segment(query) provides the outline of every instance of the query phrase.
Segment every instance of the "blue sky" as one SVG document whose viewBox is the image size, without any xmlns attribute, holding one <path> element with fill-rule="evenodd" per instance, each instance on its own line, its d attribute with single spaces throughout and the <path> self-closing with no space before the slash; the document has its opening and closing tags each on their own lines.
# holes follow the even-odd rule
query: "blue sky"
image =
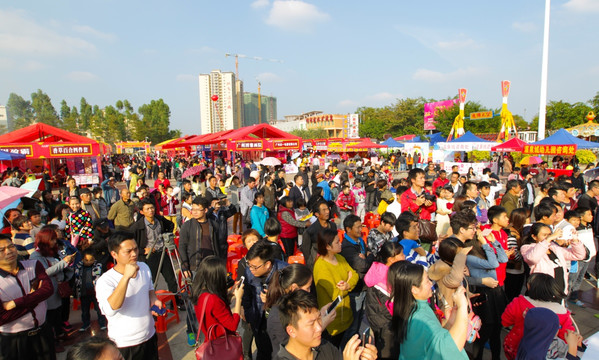
<svg viewBox="0 0 599 360">
<path fill-rule="evenodd" d="M 455 95 L 460 87 L 468 88 L 468 98 L 497 109 L 501 103 L 500 80 L 512 80 L 509 108 L 529 120 L 538 113 L 544 9 L 543 0 L 471 1 L 281 1 L 264 0 L 246 1 L 88 1 L 23 2 L 0 0 L 0 104 L 4 104 L 12 91 L 26 98 L 39 88 L 48 93 L 58 111 L 62 99 L 76 106 L 83 95 L 92 104 L 107 105 L 126 98 L 136 107 L 162 97 L 171 108 L 171 127 L 181 129 L 184 134 L 199 134 L 198 74 L 213 70 L 234 71 L 234 59 L 223 55 L 228 52 L 284 61 L 277 62 L 240 59 L 239 70 L 246 91 L 257 91 L 257 77 L 262 82 L 262 94 L 278 97 L 278 117 L 315 110 L 336 113 L 353 112 L 359 106 L 386 106 L 403 97 L 444 98 Z M 549 100 L 587 101 L 599 90 L 599 51 L 597 47 L 599 0 L 553 0 L 551 16 L 548 95 Z"/>
</svg>

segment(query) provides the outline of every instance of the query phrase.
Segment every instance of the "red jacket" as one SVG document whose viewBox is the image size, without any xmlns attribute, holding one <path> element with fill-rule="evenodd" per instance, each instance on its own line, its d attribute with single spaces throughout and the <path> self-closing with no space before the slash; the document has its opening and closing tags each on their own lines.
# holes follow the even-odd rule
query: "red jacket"
<svg viewBox="0 0 599 360">
<path fill-rule="evenodd" d="M 200 329 L 207 339 L 207 331 L 213 324 L 222 324 L 229 334 L 235 333 L 239 324 L 240 316 L 232 313 L 230 307 L 221 298 L 216 295 L 207 292 L 200 295 L 195 306 L 194 305 L 196 316 L 199 323 L 201 314 L 205 312 L 203 322 Z M 224 335 L 222 329 L 218 328 L 215 332 L 216 338 Z M 204 310 L 203 306 L 204 302 L 206 297 L 210 297 Z"/>
<path fill-rule="evenodd" d="M 344 192 L 339 193 L 336 203 L 340 210 L 345 211 L 354 211 L 356 204 L 356 203 L 353 192 L 351 191 L 347 195 L 343 193 Z"/>
<path fill-rule="evenodd" d="M 507 359 L 511 360 L 516 358 L 519 344 L 523 336 L 525 311 L 537 307 L 545 307 L 555 312 L 558 316 L 560 327 L 558 334 L 559 338 L 564 339 L 564 335 L 567 330 L 575 331 L 571 318 L 571 313 L 558 303 L 544 302 L 536 301 L 521 295 L 508 304 L 502 316 L 502 324 L 505 328 L 514 325 L 505 338 L 504 343 L 504 349 Z"/>
<path fill-rule="evenodd" d="M 287 212 L 291 215 L 294 220 L 295 218 L 295 214 L 292 210 L 282 206 L 280 206 L 277 214 L 277 218 L 281 225 L 281 231 L 280 238 L 294 238 L 298 236 L 297 228 L 294 226 L 288 223 L 282 218 L 283 212 Z"/>
<path fill-rule="evenodd" d="M 412 187 L 403 193 L 400 198 L 401 207 L 402 211 L 410 210 L 415 214 L 419 214 L 419 218 L 426 220 L 431 220 L 431 214 L 436 211 L 436 201 L 432 202 L 431 206 L 427 207 L 423 204 L 420 208 L 415 202 L 417 198 L 416 194 L 412 191 Z M 419 209 L 421 209 L 419 213 Z"/>
<path fill-rule="evenodd" d="M 157 189 L 158 189 L 159 184 L 163 183 L 162 184 L 164 185 L 164 189 L 166 190 L 166 188 L 170 186 L 170 181 L 167 179 L 162 180 L 156 179 L 154 183 L 154 188 Z"/>
<path fill-rule="evenodd" d="M 496 240 L 500 243 L 505 252 L 508 250 L 507 243 L 508 236 L 506 232 L 502 230 L 497 231 L 492 231 L 492 234 Z M 506 271 L 507 263 L 499 263 L 499 265 L 496 269 L 497 279 L 499 286 L 503 286 L 506 278 Z M 492 225 L 486 225 L 481 226 L 481 230 L 490 229 Z"/>
<path fill-rule="evenodd" d="M 449 179 L 441 180 L 441 178 L 437 178 L 433 183 L 433 192 L 437 193 L 436 192 L 436 190 L 438 187 L 442 187 L 448 184 L 449 183 Z"/>
</svg>

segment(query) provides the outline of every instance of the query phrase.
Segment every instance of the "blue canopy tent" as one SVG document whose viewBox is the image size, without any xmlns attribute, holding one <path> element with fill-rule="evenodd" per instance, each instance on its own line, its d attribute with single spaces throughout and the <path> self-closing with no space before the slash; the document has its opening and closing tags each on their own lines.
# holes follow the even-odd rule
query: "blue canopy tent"
<svg viewBox="0 0 599 360">
<path fill-rule="evenodd" d="M 7 161 L 21 159 L 25 159 L 26 156 L 23 154 L 18 154 L 0 150 L 0 161 L 4 161 L 9 160 Z"/>
<path fill-rule="evenodd" d="M 474 142 L 479 143 L 479 142 L 486 143 L 491 143 L 491 141 L 488 141 L 474 135 L 471 131 L 467 131 L 463 136 L 451 140 L 450 143 L 467 143 L 465 142 L 472 143 Z"/>
<path fill-rule="evenodd" d="M 441 131 L 433 134 L 427 136 L 431 145 L 433 145 L 439 142 L 444 142 L 446 139 L 446 137 L 442 135 Z"/>
<path fill-rule="evenodd" d="M 569 132 L 562 128 L 560 129 L 552 135 L 542 140 L 528 144 L 532 146 L 541 145 L 571 145 L 576 144 L 578 149 L 584 149 L 599 148 L 599 143 L 587 141 L 576 137 L 569 133 Z"/>
<path fill-rule="evenodd" d="M 393 137 L 389 137 L 389 138 L 380 144 L 385 145 L 386 145 L 390 148 L 399 148 L 404 147 L 404 145 L 395 140 Z"/>
</svg>

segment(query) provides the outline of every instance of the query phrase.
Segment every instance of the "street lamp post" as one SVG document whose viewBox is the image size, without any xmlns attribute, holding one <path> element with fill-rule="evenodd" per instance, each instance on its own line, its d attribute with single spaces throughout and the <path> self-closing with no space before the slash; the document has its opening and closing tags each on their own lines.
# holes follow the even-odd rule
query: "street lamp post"
<svg viewBox="0 0 599 360">
<path fill-rule="evenodd" d="M 551 0 L 545 0 L 545 7 L 544 30 L 542 61 L 541 88 L 540 103 L 538 127 L 538 132 L 537 141 L 545 139 L 546 116 L 547 94 L 547 85 L 548 63 L 549 30 Z"/>
</svg>

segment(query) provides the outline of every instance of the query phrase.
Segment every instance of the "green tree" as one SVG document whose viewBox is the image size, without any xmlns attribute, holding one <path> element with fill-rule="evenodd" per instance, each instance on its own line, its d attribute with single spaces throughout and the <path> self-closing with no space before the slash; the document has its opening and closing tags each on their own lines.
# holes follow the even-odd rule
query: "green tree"
<svg viewBox="0 0 599 360">
<path fill-rule="evenodd" d="M 382 108 L 364 107 L 358 108 L 356 112 L 360 115 L 360 136 L 381 139 L 387 134 L 394 136 L 398 136 L 408 134 L 424 134 L 423 126 L 424 104 L 429 101 L 421 97 L 419 98 L 413 98 L 399 99 L 393 104 Z"/>
<path fill-rule="evenodd" d="M 108 106 L 103 110 L 105 123 L 103 129 L 103 140 L 108 143 L 112 143 L 119 142 L 124 140 L 126 135 L 125 128 L 124 115 L 120 112 L 114 106 Z"/>
<path fill-rule="evenodd" d="M 88 103 L 84 97 L 82 97 L 80 101 L 80 121 L 79 128 L 82 133 L 86 133 L 89 129 L 92 115 L 92 106 Z"/>
<path fill-rule="evenodd" d="M 143 135 L 141 139 L 147 138 L 154 144 L 156 144 L 169 139 L 170 110 L 167 104 L 161 99 L 157 100 L 152 100 L 149 104 L 145 104 L 139 107 L 138 111 L 141 116 L 141 119 L 138 123 L 138 127 L 137 131 L 138 135 Z"/>
<path fill-rule="evenodd" d="M 63 129 L 72 133 L 79 134 L 78 124 L 79 116 L 78 112 L 76 107 L 74 105 L 71 109 L 65 100 L 62 100 L 61 105 L 60 116 L 62 121 Z"/>
<path fill-rule="evenodd" d="M 325 129 L 298 129 L 290 131 L 290 134 L 300 137 L 303 139 L 324 139 L 328 137 L 327 132 Z"/>
<path fill-rule="evenodd" d="M 16 130 L 31 125 L 33 121 L 33 108 L 31 107 L 31 103 L 20 96 L 14 93 L 10 93 L 7 103 L 8 123 L 11 125 L 9 130 Z"/>
<path fill-rule="evenodd" d="M 49 96 L 45 93 L 38 89 L 38 91 L 31 94 L 32 101 L 31 103 L 34 113 L 34 117 L 37 122 L 44 123 L 53 126 L 58 127 L 62 126 L 61 122 L 53 105 Z"/>
<path fill-rule="evenodd" d="M 547 106 L 546 115 L 546 129 L 551 130 L 556 130 L 562 128 L 567 128 L 584 123 L 586 121 L 585 117 L 592 108 L 585 103 L 579 102 L 572 104 L 562 101 L 550 101 Z"/>
<path fill-rule="evenodd" d="M 470 113 L 474 112 L 489 111 L 490 109 L 483 106 L 478 102 L 468 101 L 465 104 L 464 116 L 469 118 L 464 119 L 464 132 L 470 131 L 473 133 L 495 133 L 500 131 L 501 125 L 501 120 L 499 116 L 494 117 L 490 119 L 473 120 L 469 119 Z M 454 122 L 459 112 L 459 107 L 456 103 L 456 106 L 440 110 L 435 117 L 436 123 L 436 129 L 441 132 L 444 136 L 448 136 Z M 499 114 L 499 110 L 495 110 L 495 114 Z"/>
</svg>

